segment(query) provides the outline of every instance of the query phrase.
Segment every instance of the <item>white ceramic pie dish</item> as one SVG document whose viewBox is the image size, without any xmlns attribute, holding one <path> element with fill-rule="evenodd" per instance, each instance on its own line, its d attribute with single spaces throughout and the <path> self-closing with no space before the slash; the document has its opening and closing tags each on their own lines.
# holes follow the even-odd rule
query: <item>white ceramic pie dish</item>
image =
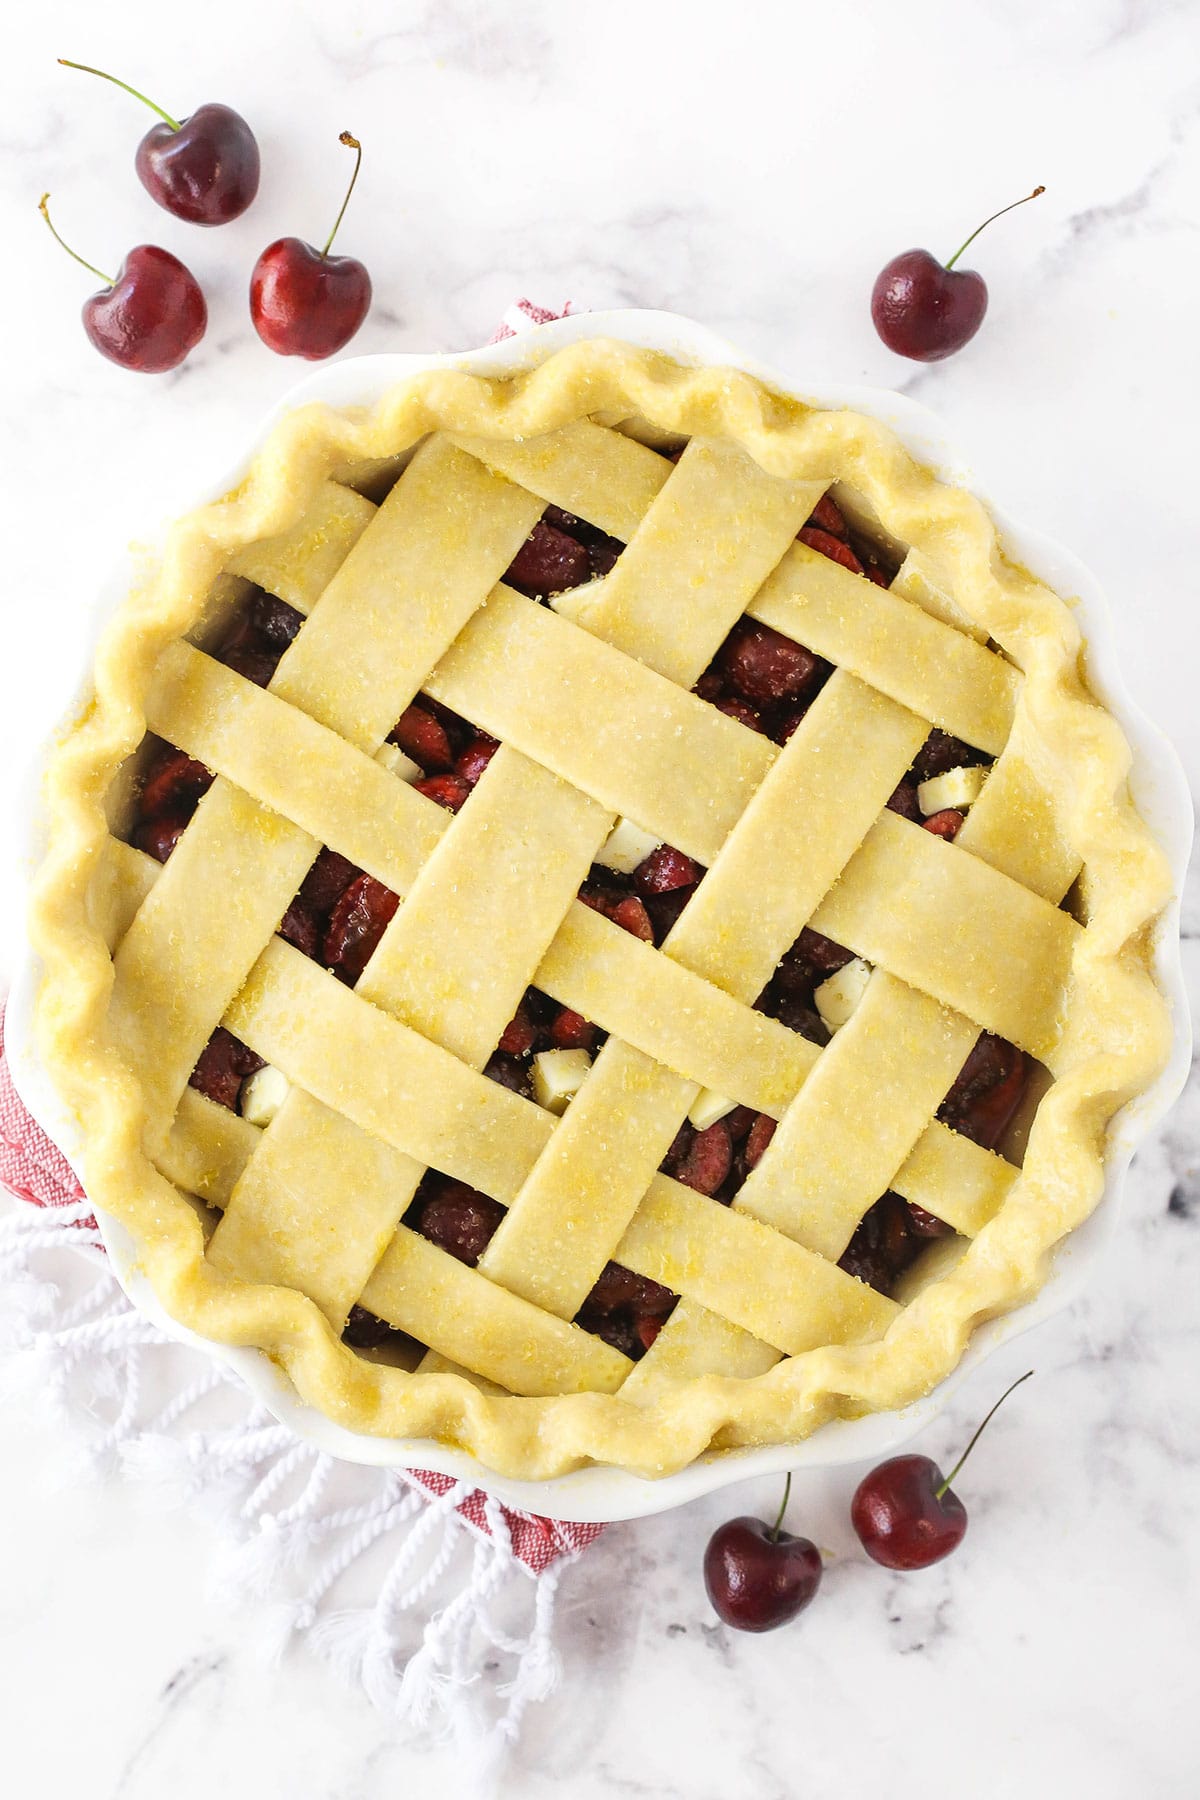
<svg viewBox="0 0 1200 1800">
<path fill-rule="evenodd" d="M 467 1453 L 424 1439 L 380 1439 L 350 1432 L 307 1406 L 263 1352 L 211 1344 L 166 1316 L 137 1266 L 131 1239 L 112 1218 L 99 1218 L 116 1272 L 134 1304 L 168 1333 L 227 1364 L 274 1414 L 304 1438 L 340 1458 L 383 1466 L 420 1465 L 473 1481 L 515 1505 L 566 1519 L 609 1520 L 653 1514 L 735 1481 L 788 1468 L 815 1469 L 890 1453 L 938 1414 L 957 1382 L 1001 1344 L 1068 1306 L 1092 1277 L 1116 1226 L 1122 1181 L 1134 1148 L 1181 1091 L 1190 1060 L 1190 1035 L 1179 960 L 1178 901 L 1191 842 L 1192 808 L 1183 772 L 1173 750 L 1128 697 L 1121 677 L 1106 604 L 1096 579 L 1053 540 L 1020 528 L 992 504 L 932 413 L 901 396 L 881 390 L 801 383 L 746 356 L 695 323 L 670 314 L 631 311 L 573 317 L 464 355 L 388 355 L 354 358 L 318 369 L 282 398 L 235 466 L 223 472 L 206 496 L 185 497 L 177 511 L 216 497 L 240 480 L 267 430 L 284 411 L 313 399 L 339 406 L 370 403 L 392 384 L 425 369 L 450 366 L 492 375 L 527 366 L 576 339 L 600 334 L 668 352 L 681 360 L 739 367 L 780 389 L 822 406 L 854 408 L 879 418 L 945 480 L 970 488 L 987 503 L 1009 553 L 1061 593 L 1077 597 L 1092 687 L 1120 721 L 1134 750 L 1132 785 L 1138 808 L 1170 857 L 1177 895 L 1159 925 L 1155 951 L 1155 973 L 1174 1010 L 1175 1034 L 1170 1062 L 1154 1086 L 1116 1116 L 1110 1134 L 1104 1197 L 1092 1217 L 1059 1248 L 1046 1287 L 1030 1305 L 979 1330 L 954 1375 L 923 1401 L 905 1411 L 827 1425 L 806 1442 L 713 1455 L 656 1482 L 611 1468 L 591 1467 L 541 1482 L 504 1481 Z M 29 1108 L 74 1162 L 81 1158 L 77 1129 L 38 1066 L 29 1029 L 38 969 L 31 955 L 19 971 L 9 1003 L 7 1041 L 15 1080 Z M 132 570 L 127 561 L 104 586 L 75 669 L 64 670 L 63 711 L 86 678 L 97 632 L 131 587 Z M 29 781 L 27 841 L 36 856 L 38 825 L 36 768 Z"/>
</svg>

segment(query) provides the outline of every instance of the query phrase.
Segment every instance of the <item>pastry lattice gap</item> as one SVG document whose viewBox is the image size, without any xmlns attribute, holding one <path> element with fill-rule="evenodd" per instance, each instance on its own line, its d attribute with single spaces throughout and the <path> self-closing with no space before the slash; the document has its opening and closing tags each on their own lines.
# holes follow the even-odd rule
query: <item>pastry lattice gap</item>
<svg viewBox="0 0 1200 1800">
<path fill-rule="evenodd" d="M 741 614 L 693 684 L 693 693 L 738 725 L 786 746 L 833 674 L 834 664 L 761 620 Z M 323 847 L 280 921 L 279 937 L 354 987 L 400 907 L 399 894 L 348 857 Z M 661 949 L 702 884 L 702 861 L 646 832 L 632 819 L 611 857 L 601 848 L 576 891 L 585 908 L 638 941 Z M 283 547 L 257 546 L 241 559 L 260 579 L 229 582 L 196 639 L 216 661 L 262 689 L 271 685 L 283 656 L 300 636 L 306 613 Z M 423 689 L 404 710 L 377 756 L 388 772 L 454 815 L 467 809 L 502 740 Z M 610 1033 L 576 1008 L 570 981 L 558 995 L 531 982 L 484 1064 L 483 1073 L 530 1104 L 537 1097 L 555 1104 L 552 1064 L 572 1062 L 567 1091 L 576 1092 Z M 582 620 L 626 547 L 613 533 L 553 504 L 544 508 L 503 574 L 507 589 Z M 708 1094 L 679 1125 L 658 1164 L 662 1176 L 729 1207 L 773 1138 L 778 1112 Z M 130 843 L 162 863 L 171 856 L 214 778 L 185 731 L 166 729 L 142 752 Z M 450 1174 L 428 1167 L 403 1215 L 403 1228 L 473 1270 L 484 1259 L 507 1209 L 500 1201 Z M 888 1296 L 928 1240 L 954 1232 L 954 1224 L 890 1187 L 859 1219 L 837 1264 Z M 670 1287 L 610 1257 L 573 1315 L 576 1323 L 634 1361 L 653 1344 L 679 1297 Z M 1006 1125 L 1024 1084 L 1025 1058 L 1013 1046 L 985 1031 L 938 1108 L 947 1124 L 990 1148 Z M 852 951 L 805 925 L 753 1002 L 756 1011 L 818 1047 L 829 1041 L 813 990 L 852 961 Z M 889 586 L 901 565 L 885 540 L 858 529 L 829 494 L 817 495 L 798 541 L 860 582 Z M 201 1105 L 255 1114 L 246 1093 L 263 1089 L 264 1058 L 221 1025 L 208 1041 L 190 1078 Z M 915 824 L 917 784 L 956 767 L 990 768 L 988 752 L 935 727 L 906 767 L 885 805 Z M 381 1346 L 410 1364 L 425 1351 L 419 1340 L 355 1300 L 341 1323 L 347 1343 L 371 1351 Z M 287 1084 L 279 1083 L 268 1114 L 270 1123 Z M 936 829 L 952 837 L 962 813 Z M 424 1358 L 428 1366 L 451 1366 L 435 1351 Z"/>
</svg>

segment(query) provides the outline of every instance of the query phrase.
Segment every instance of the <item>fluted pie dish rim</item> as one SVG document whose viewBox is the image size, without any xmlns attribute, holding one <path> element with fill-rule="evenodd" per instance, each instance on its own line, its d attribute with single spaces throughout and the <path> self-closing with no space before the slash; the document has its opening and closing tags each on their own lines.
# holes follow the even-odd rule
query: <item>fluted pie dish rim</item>
<svg viewBox="0 0 1200 1800">
<path fill-rule="evenodd" d="M 1087 766 L 1070 817 L 1093 874 L 1087 934 L 1051 927 L 1070 944 L 1072 998 L 1062 1017 L 1031 1029 L 1032 1053 L 1064 1061 L 1040 1113 L 1022 1182 L 960 1260 L 893 1316 L 881 1349 L 869 1338 L 801 1350 L 754 1378 L 702 1373 L 680 1387 L 672 1377 L 638 1406 L 605 1392 L 535 1398 L 482 1391 L 457 1373 L 412 1376 L 352 1357 L 312 1301 L 283 1287 L 246 1282 L 209 1264 L 194 1214 L 141 1152 L 145 1114 L 105 1039 L 106 989 L 80 872 L 98 849 L 98 807 L 80 796 L 128 749 L 153 652 L 189 615 L 190 593 L 211 578 L 235 543 L 269 537 L 296 520 L 294 493 L 338 464 L 391 452 L 406 402 L 396 400 L 384 426 L 311 415 L 283 427 L 287 455 L 257 481 L 244 481 L 248 459 L 216 491 L 237 495 L 170 540 L 166 585 L 147 590 L 139 623 L 128 610 L 119 654 L 102 652 L 99 703 L 51 757 L 52 853 L 35 887 L 33 933 L 43 966 L 24 988 L 38 1014 L 36 1059 L 53 1070 L 69 1114 L 39 1091 L 33 1105 L 84 1176 L 124 1282 L 143 1307 L 150 1284 L 172 1324 L 234 1363 L 275 1413 L 323 1447 L 361 1460 L 439 1466 L 560 1516 L 617 1516 L 661 1506 L 763 1467 L 846 1460 L 897 1443 L 932 1410 L 927 1396 L 995 1343 L 1065 1302 L 1077 1283 L 1082 1223 L 1102 1196 L 1109 1215 L 1132 1144 L 1174 1095 L 1184 1028 L 1172 955 L 1172 895 L 1185 849 L 1173 756 L 1123 696 L 1092 579 L 1065 552 L 1000 520 L 1003 539 L 1020 563 L 995 563 L 988 518 L 967 495 L 932 484 L 922 463 L 963 466 L 936 442 L 936 421 L 898 396 L 843 389 L 808 397 L 829 412 L 807 413 L 778 398 L 798 388 L 771 373 L 769 395 L 730 369 L 748 362 L 684 320 L 634 314 L 573 319 L 464 357 L 355 359 L 319 372 L 280 404 L 276 419 L 315 398 L 343 406 L 415 376 L 425 413 L 408 401 L 411 435 L 437 422 L 481 441 L 515 414 L 521 439 L 585 412 L 630 410 L 683 437 L 725 431 L 779 482 L 813 475 L 812 419 L 838 436 L 839 474 L 852 473 L 894 534 L 958 571 L 997 641 L 1022 648 L 1043 750 L 1063 768 L 1084 750 Z M 1090 706 L 1076 679 L 1078 650 L 1071 614 L 1024 571 L 1050 568 L 1088 617 L 1087 679 L 1105 707 Z M 1153 818 L 1154 836 L 1122 798 L 1129 739 L 1134 749 L 1140 812 Z M 499 402 L 471 376 L 523 375 Z M 1054 1243 L 1060 1244 L 1050 1284 L 1034 1297 Z M 658 352 L 710 370 L 681 375 Z M 921 463 L 893 441 L 912 441 Z"/>
</svg>

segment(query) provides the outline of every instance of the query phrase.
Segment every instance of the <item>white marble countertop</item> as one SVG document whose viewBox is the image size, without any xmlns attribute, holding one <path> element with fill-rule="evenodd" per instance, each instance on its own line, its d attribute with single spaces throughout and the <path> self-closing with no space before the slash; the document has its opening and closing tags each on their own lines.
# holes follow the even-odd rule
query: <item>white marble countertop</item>
<svg viewBox="0 0 1200 1800">
<path fill-rule="evenodd" d="M 690 314 L 795 373 L 900 386 L 940 410 L 1012 514 L 1063 539 L 1104 575 L 1134 696 L 1173 734 L 1200 786 L 1194 522 L 1197 230 L 1196 5 L 1162 0 L 1029 0 L 718 4 L 451 0 L 209 2 L 198 16 L 135 0 L 103 11 L 62 0 L 11 21 L 1 84 L 8 365 L 0 426 L 8 518 L 0 655 L 9 680 L 0 726 L 0 823 L 9 824 L 17 770 L 57 693 L 55 667 L 113 554 L 166 513 L 184 506 L 303 366 L 276 360 L 250 331 L 244 293 L 253 257 L 276 234 L 322 237 L 348 169 L 338 130 L 362 137 L 367 161 L 339 247 L 370 262 L 377 303 L 352 350 L 462 348 L 482 340 L 517 292 L 551 304 L 663 306 Z M 986 1366 L 921 1447 L 948 1456 L 1009 1375 L 1034 1362 L 1039 1375 L 999 1418 L 962 1484 L 974 1525 L 959 1555 L 925 1575 L 894 1579 L 858 1555 L 845 1518 L 856 1470 L 797 1485 L 788 1521 L 835 1552 L 818 1604 L 794 1627 L 756 1640 L 719 1628 L 704 1599 L 698 1564 L 708 1530 L 729 1512 L 770 1508 L 774 1483 L 608 1532 L 565 1579 L 559 1634 L 567 1675 L 559 1694 L 533 1713 L 505 1792 L 514 1798 L 760 1800 L 948 1791 L 1027 1800 L 1077 1791 L 1098 1800 L 1194 1795 L 1200 1756 L 1195 1706 L 1200 1308 L 1200 1090 L 1196 1089 L 1135 1164 L 1119 1251 L 1089 1301 Z M 453 1759 L 400 1746 L 386 1723 L 301 1653 L 270 1670 L 248 1648 L 245 1619 L 205 1600 L 206 1533 L 184 1517 L 147 1517 L 124 1486 L 61 1487 L 67 1452 L 29 1408 L 3 1402 L 0 1616 L 3 1791 L 107 1799 L 378 1800 L 397 1792 L 458 1795 Z M 148 119 L 119 92 L 54 67 L 56 54 L 101 62 L 181 111 L 219 97 L 249 116 L 264 148 L 263 191 L 248 217 L 216 233 L 188 229 L 152 206 L 132 175 L 132 151 Z M 90 279 L 57 254 L 35 212 L 49 188 L 60 229 L 101 266 L 148 238 L 190 259 L 211 299 L 209 336 L 177 376 L 135 378 L 98 359 L 78 326 Z M 958 358 L 927 368 L 895 360 L 873 337 L 866 306 L 876 268 L 913 242 L 947 254 L 980 217 L 1042 180 L 1046 198 L 997 226 L 972 254 L 993 289 L 981 336 Z M 0 977 L 21 927 L 13 884 L 0 897 Z"/>
</svg>

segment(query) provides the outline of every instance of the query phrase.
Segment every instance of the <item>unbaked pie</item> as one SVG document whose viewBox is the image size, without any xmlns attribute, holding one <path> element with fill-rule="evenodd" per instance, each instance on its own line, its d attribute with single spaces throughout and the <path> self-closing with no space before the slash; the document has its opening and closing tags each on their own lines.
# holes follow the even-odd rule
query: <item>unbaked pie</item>
<svg viewBox="0 0 1200 1800">
<path fill-rule="evenodd" d="M 128 1228 L 164 1306 L 208 1338 L 265 1349 L 308 1402 L 355 1431 L 454 1442 L 511 1476 L 547 1476 L 591 1459 L 661 1474 L 714 1447 L 797 1440 L 830 1419 L 909 1403 L 948 1373 L 978 1322 L 1027 1300 L 1046 1276 L 1048 1253 L 1100 1197 L 1106 1123 L 1162 1066 L 1167 1010 L 1148 973 L 1149 926 L 1170 891 L 1163 859 L 1125 793 L 1129 747 L 1082 681 L 1079 632 L 1065 603 L 1004 556 L 980 503 L 933 478 L 874 418 L 806 407 L 739 374 L 593 339 L 501 380 L 447 368 L 414 376 L 367 413 L 303 407 L 277 425 L 239 488 L 175 527 L 156 575 L 118 611 L 99 646 L 92 696 L 50 762 L 50 844 L 34 904 L 40 1054 L 80 1119 L 88 1193 Z"/>
</svg>

